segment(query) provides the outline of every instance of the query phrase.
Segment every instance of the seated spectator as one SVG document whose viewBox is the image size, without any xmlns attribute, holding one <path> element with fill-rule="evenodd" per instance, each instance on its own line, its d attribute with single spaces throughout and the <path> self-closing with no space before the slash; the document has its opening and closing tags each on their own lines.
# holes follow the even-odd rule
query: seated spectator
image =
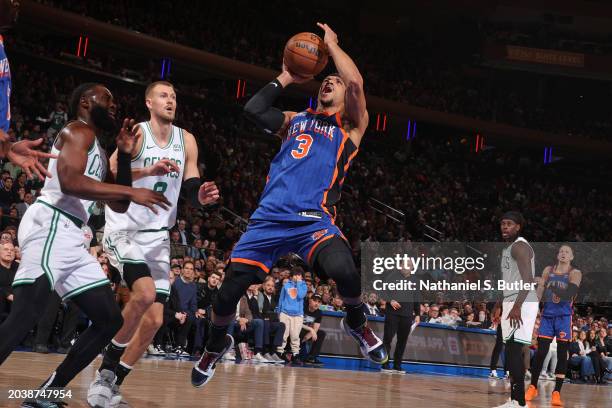
<svg viewBox="0 0 612 408">
<path fill-rule="evenodd" d="M 441 323 L 442 319 L 439 313 L 439 306 L 435 304 L 434 304 L 430 306 L 429 311 L 429 319 L 426 321 L 429 323 Z"/>
<path fill-rule="evenodd" d="M 333 311 L 339 312 L 343 312 L 344 310 L 343 298 L 338 294 L 335 296 L 334 297 L 332 303 Z"/>
<path fill-rule="evenodd" d="M 367 315 L 372 316 L 382 316 L 382 314 L 377 306 L 378 298 L 377 294 L 375 293 L 370 293 L 367 299 L 367 303 L 364 303 L 365 311 Z M 319 295 L 319 305 L 321 299 Z"/>
<path fill-rule="evenodd" d="M 279 299 L 279 320 L 285 324 L 285 331 L 283 335 L 283 343 L 277 350 L 279 353 L 283 353 L 287 343 L 287 339 L 291 337 L 291 354 L 285 354 L 285 360 L 289 362 L 300 364 L 299 358 L 300 344 L 300 340 L 299 336 L 303 323 L 303 310 L 304 306 L 303 301 L 306 295 L 307 287 L 303 280 L 303 270 L 299 267 L 294 267 L 291 271 L 291 279 L 284 284 Z"/>
<path fill-rule="evenodd" d="M 193 245 L 193 246 L 188 247 L 187 254 L 195 260 L 199 260 L 203 259 L 206 260 L 206 250 L 203 246 L 203 244 L 202 239 L 198 238 L 194 240 Z"/>
<path fill-rule="evenodd" d="M 610 378 L 610 374 L 612 374 L 612 356 L 610 352 L 610 344 L 607 340 L 607 333 L 605 328 L 601 328 L 598 333 L 600 335 L 595 339 L 596 350 L 601 357 L 602 363 L 602 368 L 604 372 L 603 377 L 606 381 Z"/>
<path fill-rule="evenodd" d="M 302 343 L 310 343 L 310 349 L 306 355 L 304 360 L 306 364 L 320 365 L 324 364 L 318 359 L 324 340 L 326 336 L 326 332 L 320 328 L 322 317 L 322 313 L 319 308 L 321 303 L 321 295 L 314 294 L 308 301 L 308 306 L 305 308 L 304 315 L 303 327 L 300 333 L 300 338 Z"/>
<path fill-rule="evenodd" d="M 13 203 L 18 202 L 18 197 L 17 193 L 13 189 L 13 179 L 10 177 L 5 177 L 3 185 L 0 189 L 0 206 L 7 212 L 9 211 L 10 207 Z"/>
<path fill-rule="evenodd" d="M 569 346 L 569 353 L 570 357 L 568 361 L 569 366 L 580 369 L 581 380 L 586 381 L 591 376 L 595 374 L 591 359 L 587 355 L 587 350 L 585 342 L 586 340 L 586 336 L 585 332 L 574 329 L 572 339 Z"/>
<path fill-rule="evenodd" d="M 429 307 L 430 309 L 429 303 L 422 303 L 420 306 L 420 312 L 419 317 L 420 315 L 420 321 L 425 322 L 426 322 L 430 319 L 428 318 L 429 314 Z"/>
<path fill-rule="evenodd" d="M 477 327 L 481 326 L 481 323 L 477 321 L 475 321 L 475 317 L 474 312 L 469 312 L 465 317 L 466 320 L 465 321 L 466 326 L 471 327 Z"/>
<path fill-rule="evenodd" d="M 11 239 L 11 242 L 4 241 L 0 243 L 0 322 L 4 320 L 10 312 L 11 305 L 14 299 L 12 284 L 18 265 L 15 261 L 15 248 Z"/>
<path fill-rule="evenodd" d="M 256 301 L 257 305 L 256 307 L 259 313 L 264 322 L 264 347 L 266 352 L 263 356 L 268 360 L 277 363 L 282 361 L 281 356 L 276 350 L 282 346 L 285 329 L 285 324 L 279 321 L 279 316 L 277 310 L 277 301 L 275 295 L 275 285 L 273 276 L 267 276 L 262 285 L 263 290 L 258 292 Z"/>
<path fill-rule="evenodd" d="M 593 332 L 589 332 L 582 332 L 580 336 L 581 340 L 583 337 L 583 333 L 585 338 L 584 343 L 585 345 L 586 355 L 591 359 L 594 370 L 594 374 L 595 380 L 597 384 L 604 384 L 605 382 L 604 378 L 606 368 L 605 367 L 601 356 L 598 352 L 597 349 L 595 336 Z"/>
<path fill-rule="evenodd" d="M 185 262 L 180 277 L 176 279 L 173 285 L 176 290 L 179 302 L 179 307 L 178 311 L 186 314 L 186 320 L 175 330 L 176 336 L 176 349 L 175 351 L 178 356 L 187 356 L 187 337 L 192 325 L 195 321 L 197 308 L 197 287 L 194 281 L 194 266 L 192 262 Z"/>
<path fill-rule="evenodd" d="M 175 351 L 174 345 L 168 343 L 168 336 L 169 332 L 181 331 L 188 332 L 190 324 L 186 313 L 181 311 L 182 308 L 177 289 L 174 284 L 176 280 L 173 274 L 171 274 L 171 280 L 170 295 L 168 301 L 164 303 L 164 313 L 163 324 L 155 335 L 153 345 L 149 346 L 148 354 L 155 355 L 163 355 Z"/>
<path fill-rule="evenodd" d="M 239 340 L 240 336 L 246 336 L 247 340 L 252 337 L 254 344 L 254 353 L 252 361 L 264 363 L 271 362 L 262 356 L 263 348 L 263 331 L 264 325 L 263 320 L 254 318 L 249 306 L 249 300 L 246 294 L 240 298 L 240 300 L 237 306 L 236 319 L 234 323 L 229 325 L 228 332 L 234 335 L 237 341 Z M 253 291 L 253 284 L 247 291 Z M 246 356 L 242 356 L 243 360 Z"/>
<path fill-rule="evenodd" d="M 203 344 L 204 346 L 207 335 L 207 331 L 209 326 L 211 309 L 212 304 L 217 295 L 219 281 L 221 276 L 216 270 L 208 276 L 206 283 L 197 283 L 197 310 L 195 315 L 196 317 L 196 331 L 194 340 L 193 351 L 194 355 L 201 355 Z"/>
</svg>

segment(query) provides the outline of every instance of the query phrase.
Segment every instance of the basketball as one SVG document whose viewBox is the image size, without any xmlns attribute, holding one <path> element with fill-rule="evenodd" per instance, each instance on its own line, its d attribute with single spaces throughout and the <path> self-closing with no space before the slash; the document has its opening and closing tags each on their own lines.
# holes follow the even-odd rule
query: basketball
<svg viewBox="0 0 612 408">
<path fill-rule="evenodd" d="M 284 50 L 284 61 L 287 67 L 292 72 L 304 76 L 313 76 L 318 74 L 326 67 L 328 60 L 328 54 L 322 38 L 313 33 L 305 32 L 294 35 L 289 39 Z"/>
<path fill-rule="evenodd" d="M 0 0 L 0 33 L 5 31 L 9 29 L 16 21 L 19 8 L 19 2 L 14 0 Z"/>
</svg>

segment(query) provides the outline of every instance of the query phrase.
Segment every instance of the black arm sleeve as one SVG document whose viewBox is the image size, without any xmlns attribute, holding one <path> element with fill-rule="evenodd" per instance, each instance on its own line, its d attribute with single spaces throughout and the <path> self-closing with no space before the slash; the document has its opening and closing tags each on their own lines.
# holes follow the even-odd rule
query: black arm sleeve
<svg viewBox="0 0 612 408">
<path fill-rule="evenodd" d="M 190 202 L 191 206 L 198 208 L 202 206 L 198 199 L 198 195 L 201 184 L 201 180 L 197 177 L 194 177 L 184 181 L 182 185 L 182 194 L 184 198 Z"/>
<path fill-rule="evenodd" d="M 116 184 L 132 187 L 131 157 L 131 154 L 128 153 L 118 152 L 118 168 L 116 178 Z"/>
<path fill-rule="evenodd" d="M 275 133 L 280 129 L 284 122 L 285 117 L 282 111 L 276 108 L 272 107 L 272 105 L 281 93 L 283 88 L 279 81 L 275 80 L 267 84 L 248 101 L 244 108 L 244 113 L 246 117 L 257 125 L 261 129 L 268 133 Z"/>
<path fill-rule="evenodd" d="M 567 301 L 570 300 L 577 294 L 578 290 L 578 286 L 576 284 L 569 282 L 566 289 L 562 289 L 555 286 L 551 286 L 551 291 L 561 298 L 561 300 Z"/>
</svg>

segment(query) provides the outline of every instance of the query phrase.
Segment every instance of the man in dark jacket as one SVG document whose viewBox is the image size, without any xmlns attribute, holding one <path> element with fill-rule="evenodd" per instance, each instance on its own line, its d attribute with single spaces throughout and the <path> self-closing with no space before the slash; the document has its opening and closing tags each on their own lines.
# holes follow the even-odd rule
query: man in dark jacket
<svg viewBox="0 0 612 408">
<path fill-rule="evenodd" d="M 390 354 L 393 337 L 397 336 L 395 350 L 393 356 L 393 369 L 390 368 L 389 362 L 382 365 L 382 372 L 391 373 L 405 374 L 401 366 L 404 352 L 413 322 L 413 318 L 416 323 L 420 323 L 420 303 L 413 301 L 419 297 L 409 291 L 406 295 L 411 301 L 405 301 L 399 302 L 392 299 L 388 301 L 385 310 L 385 318 L 383 343 L 389 356 Z M 388 282 L 393 282 L 401 280 L 411 279 L 410 269 L 407 269 L 396 272 L 385 279 Z"/>
<path fill-rule="evenodd" d="M 264 323 L 264 346 L 266 350 L 264 357 L 270 361 L 278 363 L 282 361 L 276 350 L 282 343 L 285 327 L 284 323 L 280 322 L 278 314 L 276 311 L 278 298 L 275 294 L 276 287 L 272 276 L 267 276 L 262 285 L 262 291 L 258 292 L 256 299 L 259 318 L 263 319 Z M 254 303 L 251 299 L 250 304 Z"/>
<path fill-rule="evenodd" d="M 202 350 L 205 338 L 206 338 L 210 320 L 211 305 L 218 293 L 218 285 L 221 278 L 221 273 L 217 271 L 213 271 L 209 276 L 206 283 L 197 283 L 197 295 L 196 328 L 193 351 L 195 355 L 201 355 Z"/>
</svg>

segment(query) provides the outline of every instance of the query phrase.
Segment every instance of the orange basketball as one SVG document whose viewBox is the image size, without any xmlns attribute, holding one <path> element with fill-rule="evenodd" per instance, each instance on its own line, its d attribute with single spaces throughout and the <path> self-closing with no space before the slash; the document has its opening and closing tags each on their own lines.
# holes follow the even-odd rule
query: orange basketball
<svg viewBox="0 0 612 408">
<path fill-rule="evenodd" d="M 284 50 L 284 60 L 287 67 L 291 72 L 304 76 L 313 76 L 318 74 L 326 67 L 328 60 L 328 55 L 326 47 L 322 39 L 316 34 L 307 32 L 303 32 L 295 35 L 289 39 Z"/>
</svg>

